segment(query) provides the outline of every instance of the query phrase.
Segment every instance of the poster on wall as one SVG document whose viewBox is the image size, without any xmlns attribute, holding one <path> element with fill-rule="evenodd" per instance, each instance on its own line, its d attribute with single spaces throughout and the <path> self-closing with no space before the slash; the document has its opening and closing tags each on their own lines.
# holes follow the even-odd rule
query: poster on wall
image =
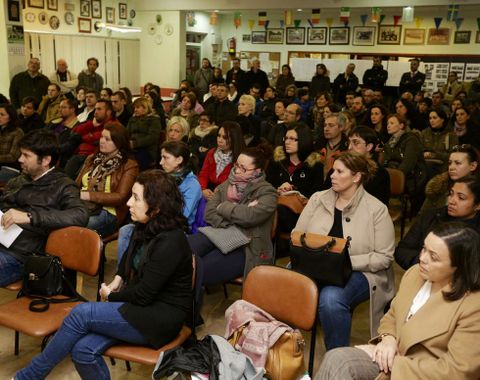
<svg viewBox="0 0 480 380">
<path fill-rule="evenodd" d="M 459 80 L 462 81 L 464 80 L 465 64 L 466 63 L 451 63 L 450 66 L 450 71 L 455 71 L 457 74 Z"/>
<path fill-rule="evenodd" d="M 7 25 L 7 39 L 9 44 L 23 44 L 24 42 L 24 31 L 23 26 L 17 25 Z"/>
<path fill-rule="evenodd" d="M 465 69 L 464 81 L 472 81 L 477 79 L 480 75 L 480 64 L 478 63 L 467 63 Z"/>
<path fill-rule="evenodd" d="M 436 91 L 445 85 L 448 77 L 448 73 L 450 70 L 450 63 L 425 63 L 424 70 L 425 70 L 426 78 L 423 88 L 427 96 L 431 96 L 434 91 Z"/>
</svg>

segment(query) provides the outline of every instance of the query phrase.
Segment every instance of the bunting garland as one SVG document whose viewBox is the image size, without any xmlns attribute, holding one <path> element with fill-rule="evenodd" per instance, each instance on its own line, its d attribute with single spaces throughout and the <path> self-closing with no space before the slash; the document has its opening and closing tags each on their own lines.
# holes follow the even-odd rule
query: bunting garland
<svg viewBox="0 0 480 380">
<path fill-rule="evenodd" d="M 258 12 L 258 18 L 259 16 L 258 22 L 258 26 L 264 26 L 267 16 L 267 12 Z"/>
<path fill-rule="evenodd" d="M 284 17 L 285 25 L 288 26 L 292 25 L 293 15 L 292 17 L 292 12 L 291 10 L 288 10 L 284 11 Z"/>
<path fill-rule="evenodd" d="M 457 17 L 455 20 L 456 30 L 458 31 L 460 28 L 464 20 L 464 18 Z"/>
<path fill-rule="evenodd" d="M 309 22 L 310 27 L 312 27 L 313 29 L 314 25 L 313 20 L 309 19 L 307 19 L 308 24 Z"/>
<path fill-rule="evenodd" d="M 283 20 L 279 20 L 280 26 L 282 28 L 284 28 L 285 24 L 285 21 Z"/>
<path fill-rule="evenodd" d="M 234 24 L 237 29 L 238 29 L 239 26 L 241 26 L 241 12 L 235 12 L 234 15 Z"/>
<path fill-rule="evenodd" d="M 326 22 L 329 27 L 331 27 L 333 23 L 333 18 L 326 18 Z"/>
<path fill-rule="evenodd" d="M 458 16 L 459 9 L 459 5 L 457 5 L 451 4 L 450 6 L 449 4 L 447 15 L 447 21 L 454 21 Z"/>
<path fill-rule="evenodd" d="M 340 21 L 345 23 L 346 22 L 348 23 L 350 15 L 350 7 L 341 7 L 340 12 Z"/>
<path fill-rule="evenodd" d="M 374 22 L 378 22 L 380 21 L 380 17 L 381 9 L 380 7 L 372 7 L 371 11 L 372 11 L 371 17 L 371 21 Z"/>
<path fill-rule="evenodd" d="M 397 26 L 401 18 L 401 16 L 399 15 L 394 15 L 393 18 L 394 22 L 394 26 Z"/>
<path fill-rule="evenodd" d="M 386 16 L 387 15 L 382 15 L 384 14 L 380 15 L 380 18 L 378 22 L 379 25 L 382 24 L 382 23 L 384 20 Z"/>
<path fill-rule="evenodd" d="M 271 20 L 266 20 L 264 23 L 264 28 L 267 29 L 268 29 L 268 28 L 270 21 Z"/>
<path fill-rule="evenodd" d="M 249 29 L 252 30 L 255 23 L 255 20 L 248 20 Z"/>
<path fill-rule="evenodd" d="M 312 9 L 312 13 L 311 22 L 313 24 L 318 24 L 320 21 L 320 9 Z"/>
<path fill-rule="evenodd" d="M 368 18 L 368 15 L 366 14 L 362 14 L 361 16 L 360 14 L 360 19 L 363 27 L 364 25 L 365 27 L 366 22 Z"/>
<path fill-rule="evenodd" d="M 410 6 L 406 6 L 408 7 L 404 7 L 402 13 L 402 18 L 403 22 L 408 23 L 413 21 L 414 17 L 414 7 Z"/>
<path fill-rule="evenodd" d="M 479 32 L 480 30 L 480 17 L 476 19 L 477 21 L 477 25 Z"/>
<path fill-rule="evenodd" d="M 217 23 L 218 18 L 218 14 L 216 12 L 212 12 L 210 16 L 210 25 L 216 25 Z"/>
<path fill-rule="evenodd" d="M 301 21 L 300 19 L 296 19 L 295 18 L 294 23 L 295 28 L 298 28 L 300 26 L 301 22 Z"/>
<path fill-rule="evenodd" d="M 421 25 L 423 21 L 423 17 L 417 17 L 416 16 L 415 21 L 416 28 L 420 28 Z"/>
<path fill-rule="evenodd" d="M 438 30 L 440 26 L 443 19 L 442 17 L 435 17 L 434 20 L 437 31 Z"/>
</svg>

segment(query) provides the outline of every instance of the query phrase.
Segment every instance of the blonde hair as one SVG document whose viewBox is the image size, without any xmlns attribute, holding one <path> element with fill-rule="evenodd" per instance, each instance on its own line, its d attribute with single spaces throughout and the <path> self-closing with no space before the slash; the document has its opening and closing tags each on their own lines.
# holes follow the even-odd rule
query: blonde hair
<svg viewBox="0 0 480 380">
<path fill-rule="evenodd" d="M 180 116 L 174 116 L 169 119 L 166 130 L 167 136 L 167 142 L 168 140 L 168 135 L 172 126 L 176 124 L 180 125 L 182 129 L 182 140 L 185 136 L 189 136 L 190 130 L 189 124 L 186 119 Z"/>
<path fill-rule="evenodd" d="M 133 107 L 142 107 L 147 111 L 145 115 L 149 115 L 153 113 L 153 110 L 150 102 L 147 98 L 143 97 L 139 97 L 141 98 L 137 98 L 133 103 Z"/>
<path fill-rule="evenodd" d="M 242 101 L 246 103 L 251 109 L 251 113 L 254 114 L 255 114 L 255 108 L 256 102 L 255 98 L 251 95 L 250 95 L 245 94 L 240 97 L 239 102 Z"/>
</svg>

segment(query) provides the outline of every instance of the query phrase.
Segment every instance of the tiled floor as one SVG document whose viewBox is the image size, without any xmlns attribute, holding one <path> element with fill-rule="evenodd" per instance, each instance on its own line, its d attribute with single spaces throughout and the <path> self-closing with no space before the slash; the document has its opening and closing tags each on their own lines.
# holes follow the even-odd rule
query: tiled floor
<svg viewBox="0 0 480 380">
<path fill-rule="evenodd" d="M 29 363 L 33 356 L 38 354 L 41 340 L 22 335 L 20 339 L 20 354 L 16 357 L 13 353 L 13 341 L 14 335 L 13 331 L 0 327 L 0 380 L 11 379 L 16 371 Z M 229 285 L 229 299 L 225 299 L 222 287 L 214 287 L 209 289 L 209 294 L 204 296 L 204 305 L 202 309 L 202 315 L 206 323 L 197 330 L 197 336 L 201 338 L 207 334 L 223 335 L 225 326 L 224 321 L 224 312 L 228 306 L 241 296 L 240 287 Z M 354 312 L 351 343 L 356 344 L 364 343 L 369 339 L 368 322 L 368 302 L 359 306 Z M 152 368 L 132 363 L 132 372 L 127 372 L 123 362 L 118 362 L 115 366 L 110 366 L 112 379 L 134 380 L 151 378 Z M 68 380 L 80 378 L 76 372 L 69 358 L 65 358 L 52 372 L 48 379 L 55 380 Z M 116 263 L 116 242 L 109 244 L 107 254 L 106 280 L 109 280 L 114 272 Z M 96 279 L 84 279 L 84 294 L 90 299 L 95 299 Z M 321 329 L 318 331 L 316 345 L 316 358 L 315 365 L 317 369 L 324 351 Z M 0 303 L 3 303 L 15 297 L 15 293 L 0 288 Z M 397 284 L 401 276 L 402 270 L 395 265 Z M 307 347 L 309 347 L 309 334 L 304 334 L 308 340 Z"/>
</svg>

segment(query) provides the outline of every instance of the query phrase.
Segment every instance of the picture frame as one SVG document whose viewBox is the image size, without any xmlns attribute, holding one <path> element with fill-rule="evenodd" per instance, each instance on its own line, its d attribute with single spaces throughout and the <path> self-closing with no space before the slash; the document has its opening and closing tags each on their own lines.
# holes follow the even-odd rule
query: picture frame
<svg viewBox="0 0 480 380">
<path fill-rule="evenodd" d="M 35 8 L 44 9 L 45 5 L 44 0 L 28 0 L 27 5 L 28 3 L 28 7 L 33 8 Z"/>
<path fill-rule="evenodd" d="M 356 26 L 353 30 L 352 45 L 361 46 L 374 46 L 375 42 L 375 36 L 376 28 L 368 26 Z"/>
<path fill-rule="evenodd" d="M 103 18 L 102 17 L 102 7 L 101 0 L 92 0 L 91 3 L 92 14 L 92 18 L 99 19 Z"/>
<path fill-rule="evenodd" d="M 273 28 L 271 29 L 267 29 L 266 33 L 267 33 L 266 39 L 266 43 L 269 44 L 283 44 L 284 38 L 284 29 L 278 28 Z"/>
<path fill-rule="evenodd" d="M 330 27 L 329 34 L 329 44 L 332 45 L 348 45 L 350 40 L 350 28 L 348 27 Z"/>
<path fill-rule="evenodd" d="M 18 22 L 20 21 L 20 2 L 18 1 L 12 0 L 8 0 L 8 19 L 9 21 Z"/>
<path fill-rule="evenodd" d="M 254 44 L 265 44 L 266 42 L 266 32 L 264 31 L 252 31 L 251 36 L 251 43 Z"/>
<path fill-rule="evenodd" d="M 477 31 L 476 34 L 475 43 L 479 44 L 480 42 L 480 31 Z"/>
<path fill-rule="evenodd" d="M 75 10 L 75 4 L 73 3 L 65 3 L 64 5 L 65 11 L 72 12 Z"/>
<path fill-rule="evenodd" d="M 80 16 L 83 17 L 90 17 L 91 11 L 91 5 L 90 0 L 80 0 Z"/>
<path fill-rule="evenodd" d="M 106 22 L 109 23 L 114 24 L 115 22 L 115 8 L 113 7 L 106 7 Z"/>
<path fill-rule="evenodd" d="M 304 45 L 305 43 L 305 27 L 297 27 L 299 28 L 291 27 L 287 27 L 286 30 L 286 44 L 293 45 Z"/>
<path fill-rule="evenodd" d="M 91 20 L 92 19 L 79 17 L 78 20 L 78 29 L 79 33 L 91 33 L 92 24 Z"/>
<path fill-rule="evenodd" d="M 423 45 L 425 44 L 425 40 L 426 30 L 422 28 L 407 28 L 404 31 L 403 45 Z"/>
<path fill-rule="evenodd" d="M 379 25 L 378 30 L 378 37 L 377 44 L 386 45 L 399 45 L 401 41 L 401 37 L 402 25 Z"/>
<path fill-rule="evenodd" d="M 429 28 L 428 33 L 427 44 L 432 45 L 448 45 L 450 41 L 450 28 Z"/>
<path fill-rule="evenodd" d="M 249 42 L 247 43 L 251 42 L 251 34 L 243 34 L 242 37 L 242 42 Z"/>
<path fill-rule="evenodd" d="M 327 27 L 316 27 L 312 28 L 308 28 L 307 33 L 307 44 L 310 45 L 323 45 L 327 43 L 327 39 L 328 31 Z"/>
<path fill-rule="evenodd" d="M 50 10 L 58 11 L 58 0 L 47 0 L 47 9 Z"/>
<path fill-rule="evenodd" d="M 120 3 L 118 4 L 119 8 L 119 19 L 127 19 L 127 4 L 125 3 Z"/>
<path fill-rule="evenodd" d="M 67 25 L 73 25 L 74 23 L 74 16 L 72 12 L 66 12 L 64 16 L 64 20 Z"/>
<path fill-rule="evenodd" d="M 471 31 L 455 31 L 454 38 L 454 44 L 469 44 L 471 40 Z"/>
</svg>

